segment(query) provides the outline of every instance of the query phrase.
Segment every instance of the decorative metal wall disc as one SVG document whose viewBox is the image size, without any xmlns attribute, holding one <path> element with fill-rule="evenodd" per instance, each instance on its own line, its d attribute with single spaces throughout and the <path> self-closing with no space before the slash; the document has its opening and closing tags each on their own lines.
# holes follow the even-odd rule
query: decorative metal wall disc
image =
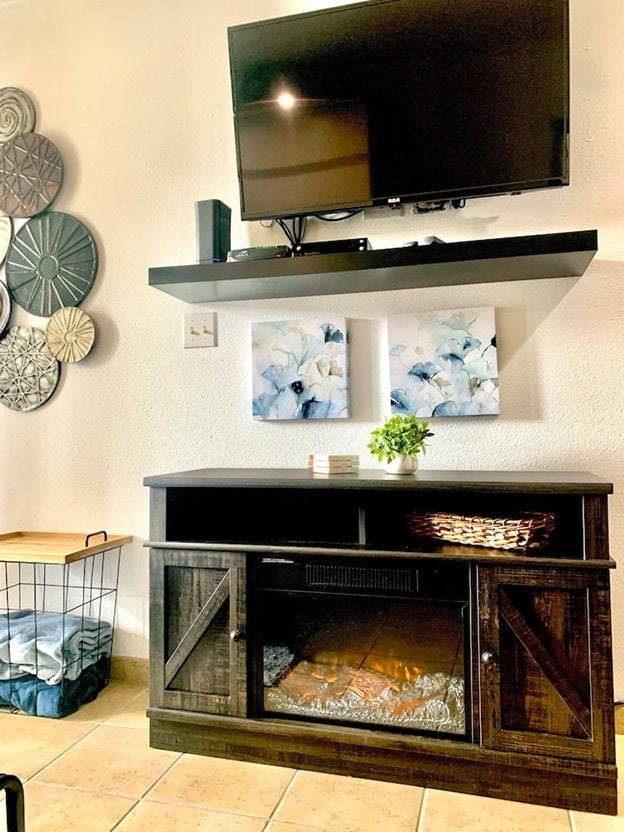
<svg viewBox="0 0 624 832">
<path fill-rule="evenodd" d="M 0 265 L 4 260 L 11 240 L 12 232 L 12 221 L 10 217 L 0 216 Z"/>
<path fill-rule="evenodd" d="M 35 328 L 15 326 L 9 329 L 8 334 L 0 340 L 0 402 L 12 410 L 21 411 L 29 411 L 37 408 L 50 398 L 57 386 L 60 374 L 60 364 L 47 349 L 44 332 Z"/>
<path fill-rule="evenodd" d="M 23 133 L 32 132 L 35 126 L 36 116 L 35 108 L 30 98 L 20 89 L 13 87 L 0 88 L 0 145 Z"/>
<path fill-rule="evenodd" d="M 75 307 L 64 307 L 55 312 L 48 322 L 45 333 L 46 343 L 52 355 L 60 361 L 69 363 L 79 361 L 89 353 L 93 345 L 95 336 L 95 330 L 93 322 L 85 312 Z"/>
<path fill-rule="evenodd" d="M 0 144 L 0 211 L 12 217 L 32 217 L 49 207 L 59 192 L 63 176 L 63 163 L 59 152 L 54 144 L 44 136 L 32 132 L 19 135 L 4 144 Z"/>
<path fill-rule="evenodd" d="M 49 317 L 63 307 L 79 305 L 91 289 L 97 270 L 97 247 L 87 227 L 73 216 L 62 212 L 48 212 L 25 223 L 15 236 L 9 248 L 5 265 L 7 283 L 15 302 L 34 315 Z"/>
<path fill-rule="evenodd" d="M 0 337 L 8 325 L 11 312 L 11 298 L 6 286 L 1 280 L 0 283 Z"/>
</svg>

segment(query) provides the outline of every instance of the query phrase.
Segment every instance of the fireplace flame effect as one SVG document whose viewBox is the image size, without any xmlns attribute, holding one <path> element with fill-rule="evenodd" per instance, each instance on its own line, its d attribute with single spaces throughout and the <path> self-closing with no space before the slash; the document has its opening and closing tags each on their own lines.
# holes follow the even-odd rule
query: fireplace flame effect
<svg viewBox="0 0 624 832">
<path fill-rule="evenodd" d="M 315 678 L 322 679 L 329 683 L 334 683 L 347 667 L 364 671 L 368 670 L 381 674 L 397 682 L 411 682 L 415 680 L 424 672 L 422 667 L 398 658 L 385 656 L 373 656 L 363 657 L 361 653 L 350 652 L 351 651 L 316 651 L 312 654 L 306 655 L 305 659 L 314 667 L 310 674 Z"/>
<path fill-rule="evenodd" d="M 334 607 L 323 617 L 315 610 L 296 610 L 297 633 L 306 633 L 301 646 L 294 644 L 265 645 L 265 707 L 268 712 L 295 714 L 315 718 L 386 725 L 446 733 L 464 734 L 466 730 L 462 619 L 455 607 L 428 606 L 420 608 L 418 622 L 410 617 L 414 610 L 406 604 L 375 607 L 364 615 L 354 615 L 350 609 L 341 610 Z"/>
</svg>

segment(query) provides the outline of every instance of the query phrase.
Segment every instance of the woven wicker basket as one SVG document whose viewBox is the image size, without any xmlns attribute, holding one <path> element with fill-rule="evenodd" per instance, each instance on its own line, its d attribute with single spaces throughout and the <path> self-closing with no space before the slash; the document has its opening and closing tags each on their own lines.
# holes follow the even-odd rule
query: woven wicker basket
<svg viewBox="0 0 624 832">
<path fill-rule="evenodd" d="M 407 526 L 410 533 L 416 536 L 436 539 L 456 543 L 500 549 L 524 551 L 528 549 L 538 549 L 546 546 L 555 527 L 555 515 L 550 513 L 528 512 L 513 518 L 501 518 L 463 515 L 439 512 L 420 513 L 416 512 L 406 516 Z"/>
</svg>

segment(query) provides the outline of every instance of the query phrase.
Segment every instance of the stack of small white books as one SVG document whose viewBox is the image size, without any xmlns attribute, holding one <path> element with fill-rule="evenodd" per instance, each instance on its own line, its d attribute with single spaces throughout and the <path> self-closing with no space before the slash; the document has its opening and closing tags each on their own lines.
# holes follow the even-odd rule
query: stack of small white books
<svg viewBox="0 0 624 832">
<path fill-rule="evenodd" d="M 309 470 L 316 474 L 350 474 L 359 472 L 359 455 L 355 454 L 310 454 L 308 458 L 308 466 Z"/>
</svg>

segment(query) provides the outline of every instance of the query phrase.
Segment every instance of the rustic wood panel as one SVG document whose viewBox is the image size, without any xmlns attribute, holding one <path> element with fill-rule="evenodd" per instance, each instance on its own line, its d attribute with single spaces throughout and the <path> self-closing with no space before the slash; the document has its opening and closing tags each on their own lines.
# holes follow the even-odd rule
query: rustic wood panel
<svg viewBox="0 0 624 832">
<path fill-rule="evenodd" d="M 479 574 L 481 626 L 480 649 L 494 653 L 496 661 L 481 666 L 481 729 L 483 746 L 504 750 L 514 749 L 605 762 L 612 762 L 612 734 L 613 714 L 611 653 L 604 639 L 610 639 L 610 614 L 608 598 L 604 593 L 605 583 L 600 573 L 583 570 L 561 573 L 556 570 L 480 569 Z"/>
<path fill-rule="evenodd" d="M 316 557 L 338 556 L 347 559 L 360 558 L 364 555 L 371 558 L 387 558 L 429 561 L 440 561 L 502 565 L 529 567 L 533 566 L 540 567 L 548 566 L 560 569 L 578 569 L 580 558 L 548 557 L 543 555 L 535 556 L 456 544 L 426 544 L 430 548 L 426 551 L 421 540 L 418 547 L 407 550 L 370 548 L 362 549 L 314 545 L 247 544 L 227 543 L 228 551 L 249 555 L 260 555 L 264 554 L 278 556 L 301 555 Z M 191 544 L 187 542 L 161 542 L 153 540 L 145 543 L 148 547 L 157 548 L 187 550 Z M 613 559 L 603 560 L 596 559 L 582 563 L 585 568 L 600 570 L 617 568 Z M 224 543 L 197 543 L 193 540 L 192 547 L 198 551 L 215 552 L 223 551 Z"/>
<path fill-rule="evenodd" d="M 287 469 L 267 468 L 207 468 L 144 477 L 144 485 L 157 488 L 178 488 L 185 487 L 247 489 L 259 487 L 270 488 L 303 489 L 302 500 L 307 489 L 363 490 L 393 491 L 397 492 L 443 490 L 474 492 L 486 494 L 506 492 L 519 495 L 519 500 L 526 494 L 572 493 L 577 494 L 609 494 L 613 492 L 613 484 L 591 473 L 583 472 L 515 471 L 450 471 L 422 470 L 409 477 L 387 477 L 384 471 L 360 469 L 359 474 L 315 476 L 304 467 Z"/>
<path fill-rule="evenodd" d="M 480 742 L 480 700 L 479 696 L 480 670 L 479 625 L 479 597 L 476 565 L 472 565 L 469 573 L 470 592 L 469 615 L 470 615 L 468 664 L 470 668 L 470 677 L 466 680 L 466 684 L 470 683 L 471 700 L 468 704 L 471 711 L 471 721 L 469 737 L 473 742 Z"/>
<path fill-rule="evenodd" d="M 470 744 L 403 736 L 385 732 L 253 719 L 242 720 L 197 714 L 182 714 L 154 709 L 147 712 L 151 719 L 150 742 L 151 747 L 353 776 L 579 810 L 612 814 L 617 813 L 617 772 L 615 766 L 575 762 L 528 753 L 503 753 L 479 748 Z"/>
<path fill-rule="evenodd" d="M 151 549 L 149 567 L 149 592 L 150 598 L 149 613 L 150 629 L 149 658 L 149 699 L 152 706 L 164 707 L 164 697 L 165 685 L 164 678 L 165 656 L 165 638 L 164 634 L 165 620 L 165 605 L 164 564 L 166 551 L 161 549 Z"/>
<path fill-rule="evenodd" d="M 174 690 L 228 697 L 230 693 L 229 677 L 230 651 L 228 624 L 229 620 L 229 606 L 223 610 L 223 603 L 216 609 L 209 609 L 212 614 L 210 621 L 206 621 L 205 611 L 219 586 L 225 586 L 225 596 L 222 601 L 229 597 L 229 569 L 208 563 L 204 555 L 202 564 L 198 560 L 194 566 L 182 566 L 167 558 L 165 564 L 166 615 L 165 620 L 165 690 Z M 194 633 L 193 642 L 187 646 L 185 661 L 173 678 L 170 678 L 171 663 L 188 637 L 189 632 Z M 203 627 L 194 626 L 198 620 L 203 621 Z"/>
<path fill-rule="evenodd" d="M 505 589 L 501 589 L 499 600 L 501 619 L 506 625 L 512 638 L 524 650 L 517 653 L 512 661 L 503 660 L 503 668 L 523 669 L 523 680 L 518 673 L 510 674 L 503 671 L 504 696 L 508 711 L 512 710 L 512 720 L 507 713 L 503 715 L 505 728 L 521 727 L 530 730 L 543 730 L 553 733 L 573 734 L 590 739 L 592 725 L 590 705 L 587 604 L 586 594 L 578 590 L 569 592 L 531 588 L 526 598 L 513 593 L 513 599 Z M 537 626 L 530 624 L 521 607 L 534 606 Z M 519 708 L 508 707 L 519 693 Z M 504 637 L 501 629 L 501 653 L 503 658 L 508 651 L 503 649 Z M 559 715 L 564 717 L 563 725 L 556 724 Z M 564 609 L 568 615 L 561 616 L 556 613 Z M 567 708 L 561 707 L 560 699 Z M 576 722 L 580 731 L 576 733 Z"/>
<path fill-rule="evenodd" d="M 230 572 L 227 571 L 207 599 L 187 630 L 181 637 L 167 661 L 165 668 L 165 683 L 168 687 L 188 659 L 209 626 L 214 623 L 217 615 L 230 596 Z M 179 592 L 177 601 L 181 601 Z M 194 573 L 200 571 L 196 569 Z"/>
<path fill-rule="evenodd" d="M 247 602 L 246 559 L 241 554 L 231 554 L 230 559 L 230 618 L 229 622 L 230 640 L 230 714 L 237 716 L 245 716 L 247 712 L 247 692 L 248 688 L 247 667 L 247 624 L 246 620 Z"/>
<path fill-rule="evenodd" d="M 615 729 L 612 647 L 610 584 L 608 573 L 598 573 L 594 579 L 590 597 L 591 684 L 593 695 L 593 714 L 594 718 L 593 733 L 597 759 L 611 763 L 615 763 Z"/>
<path fill-rule="evenodd" d="M 167 490 L 163 488 L 152 488 L 150 491 L 150 538 L 154 541 L 163 541 L 167 540 L 166 517 Z"/>
<path fill-rule="evenodd" d="M 153 550 L 151 579 L 152 632 L 150 661 L 152 669 L 151 701 L 167 707 L 231 714 L 246 713 L 246 642 L 231 639 L 231 631 L 244 630 L 245 566 L 243 558 L 237 554 L 188 551 Z"/>
<path fill-rule="evenodd" d="M 585 495 L 583 499 L 584 509 L 585 547 L 585 559 L 609 559 L 609 539 L 608 504 L 606 495 Z"/>
</svg>

